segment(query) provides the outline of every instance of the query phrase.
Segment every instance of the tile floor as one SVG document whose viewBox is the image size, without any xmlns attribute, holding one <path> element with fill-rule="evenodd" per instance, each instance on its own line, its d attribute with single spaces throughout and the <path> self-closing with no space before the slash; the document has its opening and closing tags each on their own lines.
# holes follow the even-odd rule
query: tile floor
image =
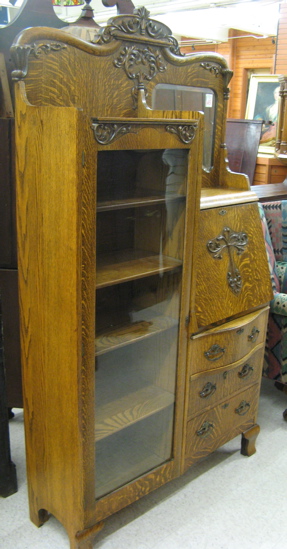
<svg viewBox="0 0 287 549">
<path fill-rule="evenodd" d="M 182 477 L 173 481 L 108 519 L 95 541 L 95 549 L 287 549 L 287 424 L 282 417 L 282 412 L 287 406 L 287 396 L 273 387 L 273 382 L 263 379 L 260 401 L 258 420 L 262 430 L 257 440 L 257 453 L 249 458 L 240 455 L 240 436 L 236 438 L 193 467 Z M 10 430 L 12 458 L 17 467 L 19 491 L 6 499 L 0 497 L 0 549 L 69 549 L 69 542 L 65 530 L 53 517 L 38 530 L 29 520 L 26 484 L 22 410 L 16 410 L 16 415 L 10 424 Z"/>
</svg>

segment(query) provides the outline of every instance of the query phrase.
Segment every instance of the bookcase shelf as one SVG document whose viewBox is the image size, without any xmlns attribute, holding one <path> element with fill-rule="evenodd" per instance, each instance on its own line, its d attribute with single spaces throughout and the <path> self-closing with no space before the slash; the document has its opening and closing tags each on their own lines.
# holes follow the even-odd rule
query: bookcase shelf
<svg viewBox="0 0 287 549">
<path fill-rule="evenodd" d="M 137 422 L 152 415 L 174 403 L 174 394 L 168 392 L 163 390 L 159 387 L 153 386 L 147 386 L 133 392 L 125 394 L 119 399 L 99 405 L 96 421 L 95 430 L 96 441 L 100 440 Z M 100 384 L 98 390 L 101 395 L 101 401 L 106 401 Z M 117 385 L 116 389 L 118 392 L 118 377 L 116 380 Z M 109 385 L 109 395 L 111 388 Z"/>
<path fill-rule="evenodd" d="M 142 339 L 149 338 L 156 334 L 167 330 L 178 325 L 178 320 L 171 318 L 161 315 L 163 316 L 153 316 L 148 320 L 135 321 L 131 323 L 119 326 L 113 326 L 110 330 L 106 330 L 102 333 L 97 335 L 96 340 L 96 356 L 98 356 L 126 345 L 134 343 Z"/>
<path fill-rule="evenodd" d="M 109 200 L 99 202 L 97 206 L 97 212 L 111 211 L 113 210 L 130 208 L 131 207 L 135 208 L 147 206 L 153 206 L 163 204 L 174 201 L 185 201 L 185 195 L 166 194 L 161 196 L 159 195 L 151 195 L 150 196 L 144 195 L 140 198 L 139 196 L 126 198 L 119 198 L 116 200 L 107 201 Z"/>
<path fill-rule="evenodd" d="M 152 254 L 143 250 L 123 250 L 100 255 L 97 260 L 97 275 L 96 288 L 98 289 L 136 279 L 151 276 L 155 274 L 171 271 L 181 268 L 182 262 L 176 259 L 156 254 Z"/>
</svg>

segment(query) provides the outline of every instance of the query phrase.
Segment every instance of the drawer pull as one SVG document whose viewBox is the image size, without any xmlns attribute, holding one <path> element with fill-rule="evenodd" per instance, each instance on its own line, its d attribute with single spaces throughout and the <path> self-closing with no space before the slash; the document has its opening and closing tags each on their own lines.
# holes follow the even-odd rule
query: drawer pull
<svg viewBox="0 0 287 549">
<path fill-rule="evenodd" d="M 216 384 L 212 384 L 211 382 L 208 382 L 199 393 L 199 396 L 202 398 L 207 398 L 214 394 L 214 393 L 216 390 Z"/>
<path fill-rule="evenodd" d="M 207 421 L 205 421 L 202 425 L 200 429 L 196 432 L 197 436 L 204 438 L 208 436 L 211 432 L 213 430 L 214 426 L 213 424 Z"/>
<path fill-rule="evenodd" d="M 252 343 L 256 342 L 257 339 L 260 332 L 260 330 L 255 327 L 253 327 L 253 328 L 250 335 L 248 337 L 248 341 L 252 342 Z"/>
<path fill-rule="evenodd" d="M 235 409 L 235 413 L 236 413 L 241 416 L 245 415 L 249 410 L 250 408 L 250 403 L 249 403 L 244 400 L 240 403 L 240 404 L 238 408 Z"/>
<path fill-rule="evenodd" d="M 205 358 L 206 358 L 210 361 L 216 361 L 223 357 L 224 353 L 225 353 L 226 349 L 221 347 L 217 344 L 213 344 L 208 351 L 205 351 L 204 354 Z"/>
<path fill-rule="evenodd" d="M 246 378 L 252 374 L 254 370 L 254 368 L 250 365 L 248 363 L 244 365 L 241 371 L 238 372 L 238 377 L 241 379 Z"/>
</svg>

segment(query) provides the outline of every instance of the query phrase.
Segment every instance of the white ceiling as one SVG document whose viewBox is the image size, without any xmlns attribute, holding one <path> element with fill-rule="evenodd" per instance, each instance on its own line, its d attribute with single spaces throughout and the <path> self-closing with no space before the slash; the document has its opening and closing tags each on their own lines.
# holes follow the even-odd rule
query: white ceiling
<svg viewBox="0 0 287 549">
<path fill-rule="evenodd" d="M 171 28 L 173 35 L 217 41 L 226 41 L 228 37 L 228 29 L 233 28 L 253 34 L 259 34 L 265 36 L 276 36 L 279 13 L 279 0 L 217 0 L 213 1 L 199 0 L 149 0 L 145 2 L 141 0 L 132 0 L 135 7 L 145 6 L 150 13 L 150 17 L 161 21 Z M 109 18 L 114 17 L 117 13 L 116 8 L 105 8 L 100 0 L 92 0 L 90 5 L 94 8 L 95 20 L 100 24 L 105 24 Z"/>
<path fill-rule="evenodd" d="M 202 39 L 208 41 L 227 41 L 229 28 L 233 28 L 253 34 L 258 34 L 262 36 L 275 36 L 277 31 L 280 4 L 286 0 L 243 0 L 146 0 L 132 0 L 135 7 L 145 6 L 150 13 L 150 17 L 161 21 L 167 25 L 175 36 L 179 37 L 184 36 L 190 38 Z M 107 20 L 117 15 L 116 7 L 107 8 L 103 5 L 101 0 L 92 0 L 90 4 L 94 10 L 96 22 L 101 25 L 105 25 Z M 70 21 L 77 19 L 81 13 L 82 6 L 66 8 L 56 8 L 55 10 L 60 17 Z M 17 0 L 16 6 L 20 6 L 24 0 Z"/>
</svg>

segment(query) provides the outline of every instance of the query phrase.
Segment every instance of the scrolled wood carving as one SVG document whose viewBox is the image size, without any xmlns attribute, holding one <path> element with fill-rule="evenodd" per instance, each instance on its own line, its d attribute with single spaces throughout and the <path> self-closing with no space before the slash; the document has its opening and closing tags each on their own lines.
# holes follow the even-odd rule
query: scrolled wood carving
<svg viewBox="0 0 287 549">
<path fill-rule="evenodd" d="M 172 125 L 171 124 L 166 126 L 166 129 L 168 132 L 176 134 L 181 141 L 186 144 L 190 144 L 194 138 L 196 133 L 197 125 L 198 124 Z"/>
<path fill-rule="evenodd" d="M 127 121 L 123 122 L 100 120 L 95 117 L 92 121 L 92 128 L 94 132 L 94 136 L 97 142 L 102 145 L 107 145 L 111 143 L 116 139 L 128 133 L 137 133 L 145 127 L 150 127 L 162 132 L 167 131 L 176 135 L 178 139 L 182 141 L 185 144 L 189 144 L 195 136 L 196 130 L 198 126 L 197 122 L 189 123 L 191 124 L 173 123 L 172 125 L 168 124 L 164 121 L 159 121 L 155 123 L 146 120 L 134 121 Z"/>
<path fill-rule="evenodd" d="M 149 12 L 143 7 L 135 9 L 133 15 L 128 15 L 118 16 L 112 19 L 107 26 L 103 28 L 97 43 L 104 44 L 116 39 L 132 39 L 141 42 L 147 42 L 147 39 L 151 44 L 158 43 L 155 45 L 165 46 L 171 50 L 175 54 L 181 55 L 177 40 L 172 35 L 171 30 L 167 26 L 160 22 L 149 18 Z"/>
<path fill-rule="evenodd" d="M 53 51 L 59 51 L 68 47 L 64 44 L 59 42 L 53 42 L 49 43 L 37 43 L 20 46 L 20 45 L 11 47 L 11 53 L 15 66 L 18 68 L 12 72 L 12 76 L 13 80 L 17 80 L 23 78 L 27 75 L 28 69 L 28 59 L 30 54 L 34 54 L 36 58 L 37 57 L 44 53 L 47 54 Z"/>
<path fill-rule="evenodd" d="M 112 124 L 105 123 L 101 123 L 93 122 L 92 126 L 94 133 L 95 138 L 98 143 L 103 145 L 107 145 L 114 141 L 117 138 L 131 131 L 131 125 L 125 123 L 121 124 L 111 123 Z"/>
<path fill-rule="evenodd" d="M 165 71 L 167 67 L 159 50 L 148 47 L 139 47 L 135 45 L 133 46 L 125 46 L 121 49 L 118 57 L 114 61 L 114 65 L 118 68 L 123 68 L 128 78 L 134 80 L 135 84 L 132 90 L 132 96 L 135 100 L 137 96 L 137 90 L 140 88 L 144 89 L 146 97 L 147 95 L 146 88 L 143 81 L 150 81 L 160 72 Z"/>
<path fill-rule="evenodd" d="M 232 77 L 233 73 L 233 71 L 229 69 L 223 67 L 216 63 L 207 62 L 203 62 L 199 64 L 203 69 L 207 70 L 211 73 L 216 77 L 220 75 L 224 76 L 223 77 L 224 83 L 224 99 L 228 100 L 229 96 L 229 92 L 228 85 Z"/>
</svg>

